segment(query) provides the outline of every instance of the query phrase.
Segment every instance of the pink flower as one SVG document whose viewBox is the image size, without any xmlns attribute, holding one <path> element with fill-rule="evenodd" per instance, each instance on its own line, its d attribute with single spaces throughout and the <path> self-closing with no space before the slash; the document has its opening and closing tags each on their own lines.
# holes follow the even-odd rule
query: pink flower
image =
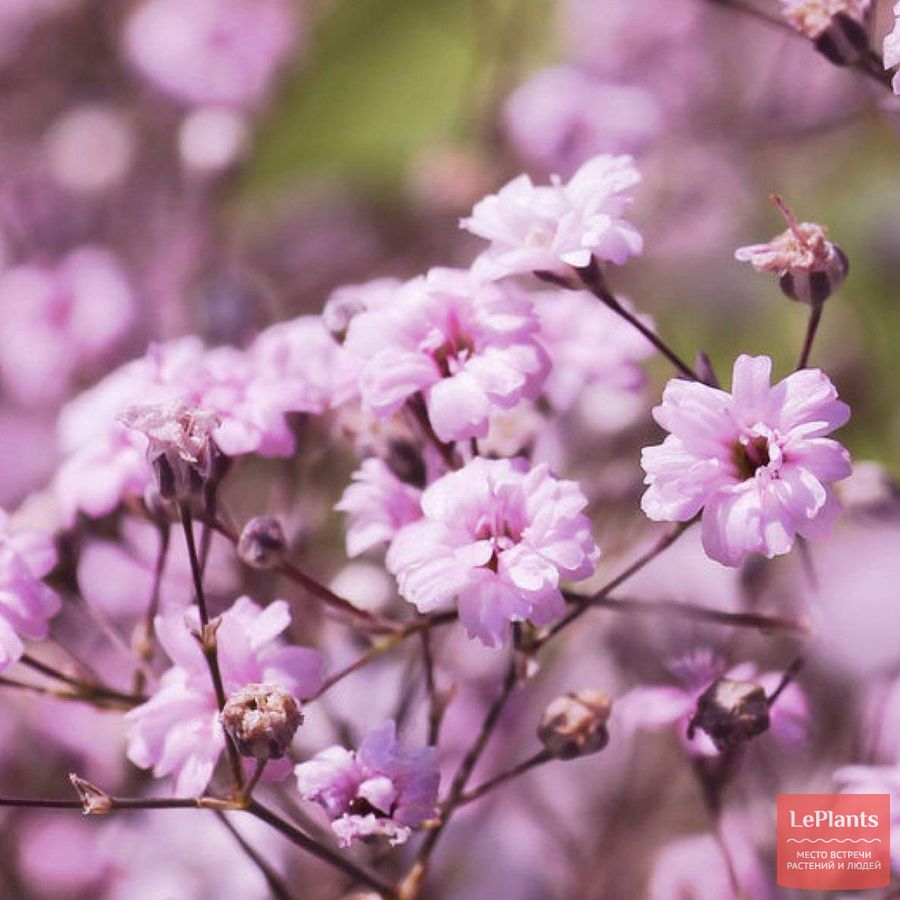
<svg viewBox="0 0 900 900">
<path fill-rule="evenodd" d="M 341 846 L 348 847 L 356 839 L 377 835 L 388 837 L 391 844 L 403 844 L 413 829 L 435 814 L 439 777 L 436 748 L 430 747 L 407 751 L 397 743 L 395 722 L 389 721 L 384 726 L 369 733 L 362 741 L 357 752 L 338 746 L 330 747 L 295 768 L 299 791 L 304 800 L 318 803 L 328 815 Z"/>
<path fill-rule="evenodd" d="M 725 565 L 737 565 L 750 553 L 760 553 L 770 557 L 789 552 L 797 534 L 810 538 L 823 536 L 841 509 L 830 485 L 850 474 L 850 456 L 841 444 L 824 436 L 847 422 L 850 409 L 840 400 L 829 378 L 816 368 L 797 371 L 770 387 L 771 359 L 741 355 L 734 364 L 731 393 L 694 382 L 674 379 L 665 387 L 662 404 L 653 410 L 654 419 L 670 433 L 661 445 L 645 448 L 641 457 L 648 487 L 642 499 L 642 508 L 652 520 L 688 521 L 702 510 L 702 538 L 707 555 Z"/>
<path fill-rule="evenodd" d="M 108 251 L 95 247 L 83 247 L 68 254 L 56 265 L 20 265 L 0 274 L 0 373 L 7 388 L 21 403 L 54 402 L 65 395 L 75 377 L 102 359 L 126 333 L 135 315 L 132 293 L 118 260 Z"/>
<path fill-rule="evenodd" d="M 277 70 L 285 60 L 295 40 L 295 17 L 291 3 L 281 0 L 149 0 L 137 6 L 126 22 L 124 38 L 126 52 L 134 67 L 158 87 L 178 99 L 191 104 L 218 104 L 232 106 L 251 106 L 262 100 Z"/>
<path fill-rule="evenodd" d="M 599 155 L 588 161 L 564 184 L 557 176 L 549 186 L 535 186 L 527 175 L 522 175 L 510 182 L 496 194 L 488 196 L 474 206 L 471 217 L 461 220 L 461 227 L 489 241 L 491 245 L 475 266 L 491 278 L 537 272 L 566 273 L 570 267 L 586 267 L 593 259 L 621 264 L 631 256 L 640 254 L 643 246 L 640 233 L 621 216 L 631 200 L 628 190 L 640 182 L 640 176 L 630 156 Z"/>
<path fill-rule="evenodd" d="M 347 529 L 346 542 L 348 555 L 354 557 L 380 544 L 389 543 L 400 528 L 421 518 L 421 490 L 400 480 L 382 459 L 371 458 L 364 461 L 359 469 L 353 473 L 353 482 L 345 490 L 335 509 L 348 514 L 350 520 Z"/>
<path fill-rule="evenodd" d="M 890 794 L 890 842 L 891 866 L 895 873 L 900 873 L 900 765 L 849 765 L 838 768 L 833 774 L 833 779 L 842 789 L 842 793 L 883 794 Z"/>
<path fill-rule="evenodd" d="M 364 403 L 383 419 L 397 412 L 411 396 L 423 392 L 432 428 L 443 442 L 487 435 L 491 413 L 513 407 L 521 398 L 535 399 L 549 368 L 545 353 L 536 340 L 538 325 L 528 298 L 508 287 L 480 282 L 467 270 L 433 269 L 423 278 L 414 279 L 398 290 L 392 302 L 358 315 L 352 319 L 344 346 L 366 361 L 358 378 Z"/>
<path fill-rule="evenodd" d="M 23 639 L 40 640 L 48 635 L 48 622 L 60 609 L 61 601 L 58 595 L 40 580 L 57 564 L 56 552 L 51 539 L 46 534 L 25 531 L 19 532 L 11 530 L 7 514 L 0 509 L 0 672 L 4 671 L 21 657 L 24 651 Z"/>
<path fill-rule="evenodd" d="M 883 43 L 883 63 L 886 70 L 900 65 L 900 1 L 893 5 L 893 14 L 895 19 L 894 26 L 891 32 L 885 36 Z M 900 94 L 900 72 L 895 72 L 893 83 L 894 94 Z"/>
<path fill-rule="evenodd" d="M 181 608 L 170 609 L 156 618 L 158 640 L 175 665 L 164 673 L 152 698 L 125 715 L 129 725 L 127 757 L 138 766 L 152 769 L 156 777 L 175 775 L 175 795 L 198 796 L 206 787 L 226 743 L 219 720 L 216 698 L 206 660 L 192 632 L 199 630 L 199 616 L 194 606 L 186 612 Z M 248 597 L 241 597 L 221 615 L 221 624 L 217 631 L 218 657 L 226 695 L 249 683 L 266 683 L 281 686 L 301 701 L 314 695 L 323 683 L 322 656 L 313 649 L 283 645 L 277 638 L 290 624 L 291 618 L 286 602 L 277 599 L 263 609 Z"/>
<path fill-rule="evenodd" d="M 562 614 L 565 607 L 559 581 L 584 579 L 592 574 L 599 551 L 592 538 L 589 520 L 581 513 L 588 503 L 575 482 L 555 479 L 544 464 L 528 470 L 521 461 L 474 459 L 462 469 L 443 476 L 426 489 L 422 496 L 423 519 L 403 528 L 396 536 L 387 555 L 387 568 L 397 576 L 400 593 L 423 613 L 446 608 L 456 599 L 460 618 L 470 634 L 490 646 L 504 643 L 509 638 L 509 622 L 530 620 L 536 625 L 545 625 Z"/>
<path fill-rule="evenodd" d="M 571 66 L 558 66 L 539 71 L 513 93 L 506 102 L 504 120 L 516 148 L 524 157 L 552 170 L 570 172 L 600 149 L 632 150 L 645 143 L 656 134 L 660 125 L 660 111 L 650 92 L 638 87 L 607 82 Z"/>
<path fill-rule="evenodd" d="M 567 411 L 574 406 L 586 388 L 598 385 L 619 391 L 632 392 L 644 385 L 644 376 L 640 363 L 653 354 L 654 348 L 639 332 L 586 291 L 544 291 L 534 294 L 533 300 L 541 326 L 540 339 L 553 363 L 543 391 L 557 411 Z M 643 322 L 652 328 L 652 319 L 642 315 Z"/>
</svg>

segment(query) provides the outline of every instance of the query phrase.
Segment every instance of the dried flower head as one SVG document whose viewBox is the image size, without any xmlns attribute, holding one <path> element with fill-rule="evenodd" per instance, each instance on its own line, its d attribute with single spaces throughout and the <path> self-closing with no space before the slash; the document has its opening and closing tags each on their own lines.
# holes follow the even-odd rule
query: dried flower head
<svg viewBox="0 0 900 900">
<path fill-rule="evenodd" d="M 101 815 L 109 813 L 113 807 L 112 798 L 105 792 L 91 783 L 74 773 L 70 773 L 69 778 L 79 796 L 85 815 Z"/>
<path fill-rule="evenodd" d="M 841 15 L 848 17 L 858 22 L 862 22 L 870 6 L 870 0 L 782 0 L 782 15 L 793 28 L 815 42 L 831 25 L 835 17 Z"/>
<path fill-rule="evenodd" d="M 179 400 L 127 407 L 120 417 L 120 421 L 127 427 L 145 435 L 148 440 L 148 457 L 156 478 L 160 494 L 165 499 L 186 499 L 196 492 L 211 475 L 215 454 L 215 446 L 212 435 L 220 420 L 218 416 L 208 411 L 189 406 Z"/>
<path fill-rule="evenodd" d="M 242 531 L 237 546 L 237 554 L 244 563 L 254 568 L 265 569 L 274 568 L 284 561 L 287 548 L 287 543 L 281 523 L 273 516 L 261 516 L 253 518 L 247 522 Z"/>
<path fill-rule="evenodd" d="M 695 729 L 699 728 L 708 734 L 720 751 L 731 749 L 765 732 L 770 727 L 769 702 L 764 689 L 758 683 L 721 678 L 713 683 L 698 699 L 696 712 L 688 727 L 688 736 L 692 737 Z"/>
<path fill-rule="evenodd" d="M 224 729 L 242 755 L 260 760 L 269 759 L 278 759 L 284 756 L 297 730 L 303 721 L 303 715 L 295 698 L 281 686 L 268 684 L 248 684 L 231 694 L 222 710 L 220 718 Z"/>
<path fill-rule="evenodd" d="M 740 261 L 749 261 L 757 271 L 774 272 L 779 276 L 782 291 L 792 299 L 813 303 L 822 303 L 839 287 L 847 275 L 849 264 L 846 256 L 839 246 L 827 240 L 827 228 L 809 221 L 800 223 L 779 197 L 773 195 L 772 200 L 784 216 L 789 226 L 787 230 L 767 243 L 742 247 L 735 252 L 735 258 Z"/>
<path fill-rule="evenodd" d="M 553 700 L 545 709 L 537 734 L 547 751 L 559 759 L 571 759 L 601 751 L 607 744 L 609 737 L 606 725 L 610 716 L 612 701 L 607 693 L 596 689 L 584 689 L 577 692 L 570 692 Z"/>
</svg>

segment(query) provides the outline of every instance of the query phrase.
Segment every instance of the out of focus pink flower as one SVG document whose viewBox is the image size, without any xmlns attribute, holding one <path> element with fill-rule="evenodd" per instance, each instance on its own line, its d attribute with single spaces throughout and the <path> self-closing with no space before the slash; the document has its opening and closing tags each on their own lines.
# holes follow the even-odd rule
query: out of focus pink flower
<svg viewBox="0 0 900 900">
<path fill-rule="evenodd" d="M 842 789 L 843 793 L 882 794 L 889 794 L 891 819 L 890 842 L 891 865 L 895 873 L 900 873 L 900 765 L 849 765 L 838 768 L 833 774 L 833 779 Z"/>
<path fill-rule="evenodd" d="M 162 646 L 174 664 L 161 678 L 158 687 L 150 700 L 125 715 L 129 723 L 128 756 L 138 767 L 153 768 L 155 777 L 175 776 L 174 794 L 193 797 L 204 790 L 226 743 L 219 720 L 216 699 L 206 659 L 192 633 L 199 630 L 199 617 L 194 606 L 186 612 L 178 607 L 156 617 L 156 632 Z M 278 685 L 300 700 L 313 696 L 322 684 L 322 656 L 313 649 L 283 645 L 278 638 L 292 621 L 285 601 L 277 600 L 263 609 L 248 597 L 240 597 L 221 617 L 221 624 L 216 633 L 219 663 L 226 695 L 249 683 Z"/>
<path fill-rule="evenodd" d="M 487 435 L 491 413 L 512 407 L 522 398 L 535 399 L 548 369 L 546 355 L 537 341 L 538 323 L 528 298 L 511 287 L 481 282 L 466 270 L 432 269 L 425 277 L 412 280 L 399 289 L 391 303 L 353 317 L 344 346 L 365 361 L 359 377 L 361 395 L 366 405 L 382 418 L 395 414 L 415 393 L 423 392 L 431 425 L 441 441 L 452 441 Z"/>
<path fill-rule="evenodd" d="M 543 391 L 556 410 L 563 412 L 572 408 L 587 387 L 601 385 L 620 391 L 634 391 L 644 384 L 644 376 L 640 363 L 653 354 L 654 348 L 642 335 L 587 291 L 546 291 L 532 296 L 541 326 L 540 338 L 550 357 L 552 367 Z M 652 329 L 651 317 L 641 316 L 642 320 Z"/>
<path fill-rule="evenodd" d="M 381 459 L 371 458 L 364 461 L 359 469 L 353 473 L 353 481 L 345 490 L 335 509 L 348 514 L 349 520 L 346 536 L 347 553 L 352 558 L 380 544 L 389 543 L 400 528 L 421 518 L 421 490 L 400 480 Z"/>
<path fill-rule="evenodd" d="M 109 252 L 98 247 L 83 247 L 70 253 L 54 266 L 31 264 L 14 267 L 0 275 L 0 368 L 5 388 L 22 403 L 54 402 L 66 394 L 74 378 L 87 367 L 99 361 L 126 333 L 134 318 L 134 302 L 128 282 L 117 259 Z"/>
<path fill-rule="evenodd" d="M 47 637 L 49 620 L 59 611 L 61 604 L 59 596 L 40 580 L 56 565 L 57 558 L 53 542 L 47 535 L 35 532 L 13 530 L 6 512 L 0 511 L 0 673 L 21 657 L 24 651 L 23 639 L 39 640 Z"/>
<path fill-rule="evenodd" d="M 655 135 L 661 123 L 661 113 L 651 94 L 642 88 L 603 81 L 576 67 L 560 66 L 541 70 L 513 93 L 506 102 L 504 120 L 515 148 L 525 158 L 551 171 L 569 172 L 604 148 L 619 151 L 635 151 Z"/>
<path fill-rule="evenodd" d="M 461 220 L 461 227 L 491 243 L 476 265 L 477 270 L 492 278 L 539 272 L 564 274 L 572 267 L 587 267 L 592 259 L 620 264 L 643 251 L 641 234 L 622 215 L 631 201 L 629 190 L 642 180 L 630 156 L 599 155 L 584 163 L 565 184 L 556 176 L 550 185 L 536 186 L 527 175 L 521 175 L 475 205 L 471 216 Z"/>
<path fill-rule="evenodd" d="M 895 19 L 894 26 L 891 32 L 885 36 L 883 43 L 883 62 L 886 70 L 900 65 L 900 1 L 893 5 L 893 14 Z M 893 89 L 895 94 L 900 94 L 900 72 L 896 72 L 893 81 Z"/>
<path fill-rule="evenodd" d="M 661 405 L 653 410 L 654 419 L 670 433 L 661 445 L 645 448 L 641 457 L 648 487 L 642 499 L 642 508 L 652 520 L 688 521 L 702 510 L 703 546 L 710 557 L 726 565 L 738 565 L 748 554 L 761 553 L 770 558 L 790 551 L 797 533 L 810 539 L 824 535 L 841 509 L 830 485 L 850 474 L 850 458 L 844 446 L 824 436 L 847 422 L 850 413 L 827 376 L 817 369 L 802 369 L 770 387 L 771 361 L 767 356 L 739 356 L 734 364 L 732 393 L 676 378 L 667 384 Z"/>
<path fill-rule="evenodd" d="M 394 539 L 387 556 L 388 569 L 397 576 L 400 593 L 423 613 L 446 608 L 456 599 L 460 618 L 470 634 L 491 647 L 509 640 L 510 622 L 530 620 L 536 625 L 546 625 L 564 612 L 565 606 L 559 583 L 564 579 L 579 581 L 592 574 L 599 551 L 591 536 L 590 521 L 581 513 L 588 502 L 575 482 L 555 479 L 544 464 L 529 470 L 520 461 L 474 459 L 462 469 L 443 476 L 427 488 L 422 495 L 423 519 L 403 528 Z"/>
<path fill-rule="evenodd" d="M 741 664 L 726 671 L 723 662 L 709 651 L 699 651 L 673 663 L 669 666 L 678 681 L 670 685 L 644 685 L 633 688 L 614 704 L 614 720 L 629 732 L 646 729 L 674 728 L 685 749 L 693 755 L 714 756 L 720 753 L 707 733 L 695 728 L 692 737 L 688 737 L 688 726 L 696 709 L 698 699 L 711 684 L 719 678 L 759 684 L 769 696 L 776 690 L 782 678 L 782 673 L 775 671 L 757 674 L 757 667 L 752 663 Z M 770 730 L 773 737 L 784 746 L 796 746 L 805 739 L 807 732 L 808 708 L 805 695 L 796 682 L 792 682 L 782 692 L 770 711 Z"/>
<path fill-rule="evenodd" d="M 440 777 L 437 762 L 437 749 L 430 747 L 406 751 L 397 742 L 395 722 L 391 721 L 365 736 L 356 752 L 335 745 L 294 768 L 301 798 L 319 804 L 326 812 L 342 847 L 349 846 L 354 840 L 377 835 L 388 837 L 391 844 L 402 844 L 409 838 L 412 829 L 434 816 Z"/>
<path fill-rule="evenodd" d="M 163 91 L 186 103 L 201 105 L 214 104 L 245 107 L 257 104 L 264 98 L 278 69 L 282 66 L 294 45 L 297 25 L 294 6 L 289 0 L 158 0 L 147 0 L 136 8 L 125 24 L 124 43 L 129 60 L 141 74 Z"/>
</svg>

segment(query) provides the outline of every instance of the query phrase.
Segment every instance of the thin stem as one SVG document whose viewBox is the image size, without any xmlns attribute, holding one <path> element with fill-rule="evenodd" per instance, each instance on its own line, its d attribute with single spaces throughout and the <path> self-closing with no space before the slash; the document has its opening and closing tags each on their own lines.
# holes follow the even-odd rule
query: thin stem
<svg viewBox="0 0 900 900">
<path fill-rule="evenodd" d="M 145 666 L 152 662 L 155 645 L 154 625 L 160 602 L 162 581 L 166 564 L 170 542 L 170 528 L 168 522 L 158 525 L 160 543 L 153 572 L 150 597 L 143 622 L 138 651 L 139 660 Z M 146 681 L 146 674 L 144 669 L 139 667 L 134 674 L 133 681 L 134 691 L 139 692 L 144 688 Z"/>
<path fill-rule="evenodd" d="M 181 520 L 189 557 L 196 602 L 200 617 L 201 625 L 205 627 L 209 622 L 209 616 L 202 581 L 202 572 L 199 561 L 193 530 L 192 514 L 189 506 L 185 501 L 179 504 Z"/>
<path fill-rule="evenodd" d="M 808 633 L 808 626 L 803 622 L 795 619 L 750 613 L 732 613 L 676 601 L 658 601 L 627 598 L 604 597 L 598 600 L 591 601 L 590 605 L 626 612 L 645 613 L 665 613 L 681 617 L 734 627 L 744 627 L 768 631 L 786 631 L 804 634 Z"/>
<path fill-rule="evenodd" d="M 292 900 L 292 896 L 276 872 L 254 847 L 253 848 L 228 819 L 224 812 L 216 810 L 216 816 L 229 832 L 247 856 L 264 876 L 273 896 L 279 900 Z"/>
<path fill-rule="evenodd" d="M 429 629 L 422 629 L 420 635 L 426 691 L 429 699 L 428 728 L 427 742 L 429 746 L 436 746 L 438 742 L 442 717 L 443 705 L 435 680 L 434 669 L 434 660 L 431 645 L 431 634 Z"/>
<path fill-rule="evenodd" d="M 540 640 L 541 646 L 566 628 L 591 608 L 607 597 L 610 593 L 652 561 L 674 543 L 697 519 L 696 517 L 686 522 L 680 523 L 667 534 L 663 535 L 651 548 L 623 571 L 590 596 L 578 599 L 576 608 L 554 624 Z"/>
<path fill-rule="evenodd" d="M 464 794 L 465 788 L 484 750 L 515 687 L 517 676 L 516 652 L 515 647 L 499 693 L 489 708 L 476 739 L 467 752 L 454 777 L 447 796 L 441 807 L 439 822 L 428 834 L 421 846 L 414 865 L 401 887 L 401 896 L 406 900 L 410 900 L 418 896 L 425 878 L 430 860 L 440 837 Z"/>
<path fill-rule="evenodd" d="M 6 677 L 0 677 L 0 686 L 24 691 L 56 699 L 85 703 L 100 709 L 130 710 L 138 703 L 95 697 L 87 697 L 82 694 L 56 689 L 48 686 L 29 683 Z"/>
<path fill-rule="evenodd" d="M 134 706 L 147 701 L 147 697 L 120 691 L 104 684 L 89 682 L 67 674 L 27 654 L 23 654 L 18 661 L 22 664 L 50 678 L 61 682 L 70 686 L 76 690 L 78 694 L 86 699 L 92 698 L 107 699 Z"/>
<path fill-rule="evenodd" d="M 462 795 L 457 806 L 461 806 L 476 800 L 511 780 L 516 778 L 532 769 L 555 758 L 546 749 L 542 749 L 532 756 L 506 771 L 501 773 L 486 781 L 471 791 Z"/>
<path fill-rule="evenodd" d="M 789 684 L 793 682 L 805 664 L 805 660 L 801 657 L 796 657 L 788 667 L 772 694 L 767 698 L 767 702 L 770 708 L 777 701 L 779 697 Z"/>
<path fill-rule="evenodd" d="M 824 305 L 824 301 L 820 301 L 811 303 L 808 323 L 805 338 L 797 366 L 797 370 L 806 369 L 822 315 Z"/>
<path fill-rule="evenodd" d="M 597 262 L 593 260 L 589 266 L 577 270 L 584 285 L 603 303 L 643 335 L 662 355 L 668 359 L 677 370 L 690 380 L 702 381 L 696 371 L 679 356 L 668 344 L 618 301 L 606 284 L 604 276 Z"/>
<path fill-rule="evenodd" d="M 249 813 L 277 830 L 287 839 L 340 870 L 356 882 L 364 884 L 379 892 L 386 898 L 393 898 L 397 896 L 395 890 L 375 875 L 363 869 L 325 845 L 308 836 L 298 828 L 255 800 L 252 800 L 246 808 Z"/>
<path fill-rule="evenodd" d="M 255 762 L 254 772 L 242 791 L 242 797 L 245 803 L 249 801 L 256 786 L 261 778 L 267 764 L 268 758 L 258 758 Z"/>
<path fill-rule="evenodd" d="M 430 421 L 426 404 L 421 393 L 417 393 L 408 401 L 407 405 L 427 440 L 435 446 L 449 469 L 453 470 L 459 468 L 460 464 L 456 454 L 452 446 L 442 441 L 436 434 Z"/>
</svg>

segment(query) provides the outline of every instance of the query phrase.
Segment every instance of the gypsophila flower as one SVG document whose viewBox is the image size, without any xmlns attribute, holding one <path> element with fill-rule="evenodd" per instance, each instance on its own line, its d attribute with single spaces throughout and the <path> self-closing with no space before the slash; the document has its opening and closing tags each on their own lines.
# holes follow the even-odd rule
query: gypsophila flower
<svg viewBox="0 0 900 900">
<path fill-rule="evenodd" d="M 894 26 L 891 32 L 886 35 L 883 42 L 883 63 L 886 70 L 900 65 L 900 1 L 893 5 Z M 895 72 L 892 84 L 894 93 L 900 95 L 900 72 Z"/>
<path fill-rule="evenodd" d="M 521 175 L 475 205 L 471 216 L 461 221 L 461 227 L 489 241 L 491 245 L 476 264 L 476 270 L 492 278 L 535 272 L 565 274 L 571 269 L 587 267 L 593 259 L 620 264 L 643 251 L 641 234 L 622 215 L 631 201 L 629 190 L 641 181 L 641 177 L 629 156 L 600 155 L 584 163 L 567 183 L 555 177 L 550 185 L 536 187 L 527 175 Z"/>
<path fill-rule="evenodd" d="M 53 543 L 49 536 L 38 532 L 13 530 L 6 512 L 0 510 L 0 672 L 4 671 L 21 657 L 24 651 L 23 639 L 39 640 L 47 637 L 49 620 L 60 610 L 61 600 L 57 593 L 40 580 L 56 566 L 57 557 Z"/>
<path fill-rule="evenodd" d="M 735 250 L 735 258 L 740 261 L 749 261 L 757 271 L 773 272 L 778 276 L 783 292 L 792 299 L 816 303 L 822 302 L 838 288 L 845 278 L 849 267 L 847 258 L 840 247 L 827 239 L 827 228 L 815 223 L 798 221 L 779 197 L 772 197 L 787 221 L 789 228 L 766 244 L 744 246 Z"/>
<path fill-rule="evenodd" d="M 523 461 L 475 459 L 462 469 L 443 476 L 427 488 L 422 495 L 423 519 L 403 528 L 394 539 L 387 556 L 388 569 L 397 576 L 400 594 L 424 613 L 448 608 L 456 601 L 461 621 L 471 635 L 490 647 L 508 641 L 511 622 L 529 620 L 536 625 L 546 625 L 562 614 L 565 606 L 560 587 L 561 580 L 581 580 L 592 574 L 599 551 L 592 538 L 589 520 L 581 513 L 588 502 L 575 482 L 555 479 L 544 464 L 529 470 Z"/>
<path fill-rule="evenodd" d="M 667 384 L 661 405 L 653 410 L 654 419 L 670 433 L 661 445 L 644 448 L 641 461 L 648 486 L 640 504 L 649 518 L 658 521 L 687 521 L 702 511 L 702 537 L 706 555 L 726 565 L 739 565 L 749 554 L 758 553 L 771 557 L 789 552 L 797 535 L 814 539 L 826 533 L 841 508 L 830 485 L 850 474 L 850 457 L 843 445 L 824 436 L 846 423 L 850 413 L 827 376 L 817 369 L 801 369 L 770 387 L 771 361 L 767 356 L 741 356 L 734 363 L 731 394 L 696 382 L 674 379 Z"/>
<path fill-rule="evenodd" d="M 871 0 L 782 0 L 782 15 L 798 32 L 813 40 L 818 39 L 828 28 L 836 15 L 843 14 L 862 23 L 871 4 Z"/>
<path fill-rule="evenodd" d="M 354 557 L 380 544 L 389 543 L 400 528 L 421 518 L 421 490 L 400 480 L 381 459 L 371 458 L 364 461 L 359 469 L 353 473 L 353 481 L 345 490 L 335 509 L 348 514 L 349 518 L 346 534 L 346 546 L 348 555 Z"/>
<path fill-rule="evenodd" d="M 278 759 L 284 756 L 297 730 L 303 721 L 303 715 L 295 698 L 281 686 L 268 684 L 248 684 L 229 695 L 220 715 L 220 721 L 240 754 L 260 760 Z"/>
<path fill-rule="evenodd" d="M 538 323 L 528 298 L 513 287 L 481 282 L 468 271 L 438 268 L 405 284 L 387 305 L 357 315 L 351 322 L 344 347 L 365 361 L 358 379 L 363 402 L 380 418 L 391 416 L 419 391 L 424 397 L 431 425 L 442 442 L 487 436 L 490 413 L 513 407 L 521 398 L 535 399 L 548 370 L 547 356 L 536 340 Z"/>
<path fill-rule="evenodd" d="M 343 847 L 349 846 L 354 840 L 371 836 L 386 836 L 393 845 L 405 843 L 414 828 L 434 815 L 440 776 L 437 763 L 437 749 L 430 747 L 406 751 L 397 742 L 395 722 L 389 721 L 381 728 L 371 732 L 363 739 L 356 751 L 337 746 L 330 747 L 295 768 L 299 792 L 302 799 L 320 804 L 331 820 L 331 826 Z"/>
<path fill-rule="evenodd" d="M 125 715 L 129 726 L 127 751 L 129 759 L 141 768 L 152 768 L 156 777 L 175 775 L 174 794 L 181 796 L 196 796 L 204 790 L 226 745 L 209 669 L 195 634 L 199 629 L 199 616 L 195 606 L 189 609 L 173 608 L 155 618 L 158 639 L 174 665 L 165 672 L 151 698 Z M 287 603 L 278 599 L 263 609 L 248 597 L 241 597 L 221 615 L 216 635 L 218 658 L 225 693 L 230 695 L 249 684 L 277 685 L 301 701 L 315 695 L 324 680 L 322 655 L 309 648 L 284 645 L 278 638 L 292 622 Z"/>
</svg>

